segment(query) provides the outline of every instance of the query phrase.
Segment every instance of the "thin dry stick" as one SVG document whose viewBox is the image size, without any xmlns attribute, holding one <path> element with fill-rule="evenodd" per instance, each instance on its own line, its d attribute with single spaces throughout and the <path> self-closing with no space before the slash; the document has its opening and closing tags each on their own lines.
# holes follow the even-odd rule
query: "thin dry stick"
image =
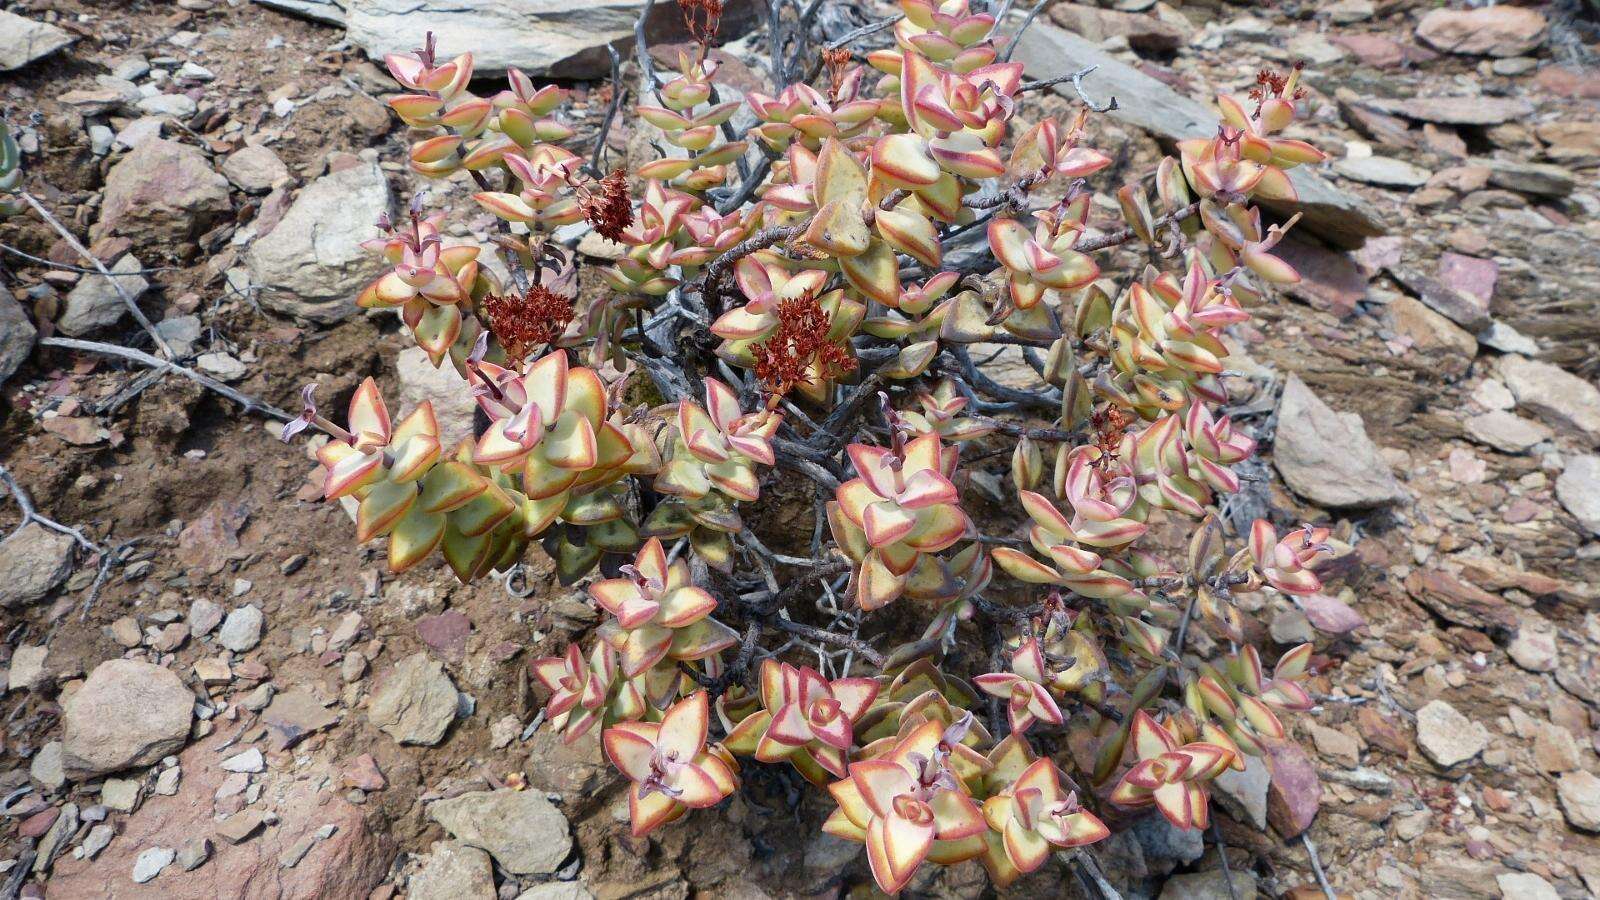
<svg viewBox="0 0 1600 900">
<path fill-rule="evenodd" d="M 134 349 L 106 343 L 58 337 L 47 337 L 39 341 L 40 346 L 53 347 L 105 354 L 133 361 L 151 368 L 180 375 L 205 387 L 241 405 L 246 413 L 260 412 L 280 421 L 287 421 L 295 417 L 277 407 L 244 394 L 215 379 L 188 368 Z"/>
<path fill-rule="evenodd" d="M 1314 874 L 1327 900 L 1337 900 L 1337 897 L 1325 874 L 1316 849 L 1307 832 L 1302 832 L 1301 838 L 1310 859 Z"/>
<path fill-rule="evenodd" d="M 22 191 L 18 194 L 31 207 L 81 256 L 90 262 L 101 275 L 105 278 L 125 304 L 136 321 L 150 336 L 164 357 L 169 361 L 175 358 L 175 354 L 133 299 L 126 291 L 111 271 L 78 240 L 40 201 L 27 191 Z"/>
</svg>

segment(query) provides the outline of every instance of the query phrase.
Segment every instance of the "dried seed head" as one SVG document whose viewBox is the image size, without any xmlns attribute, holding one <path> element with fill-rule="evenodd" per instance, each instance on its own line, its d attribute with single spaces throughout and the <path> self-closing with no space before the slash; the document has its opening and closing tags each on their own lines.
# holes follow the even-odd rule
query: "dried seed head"
<svg viewBox="0 0 1600 900">
<path fill-rule="evenodd" d="M 785 393 L 796 385 L 810 380 L 813 362 L 818 377 L 830 379 L 855 369 L 856 361 L 842 347 L 828 339 L 832 321 L 813 296 L 804 296 L 780 301 L 777 311 L 778 326 L 768 339 L 753 348 L 757 376 L 774 393 Z"/>
<path fill-rule="evenodd" d="M 623 233 L 633 222 L 634 214 L 629 195 L 625 172 L 621 169 L 614 169 L 610 174 L 580 192 L 580 206 L 584 217 L 597 233 L 613 241 L 620 241 Z"/>
<path fill-rule="evenodd" d="M 490 294 L 484 298 L 483 306 L 489 320 L 489 327 L 515 366 L 519 366 L 533 352 L 559 338 L 573 318 L 574 313 L 571 301 L 540 284 L 534 284 L 520 297 L 513 295 L 502 296 Z"/>
</svg>

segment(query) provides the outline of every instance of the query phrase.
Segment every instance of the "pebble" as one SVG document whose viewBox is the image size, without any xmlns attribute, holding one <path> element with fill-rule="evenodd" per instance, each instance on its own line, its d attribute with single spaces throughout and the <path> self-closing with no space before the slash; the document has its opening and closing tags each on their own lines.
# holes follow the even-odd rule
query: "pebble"
<svg viewBox="0 0 1600 900">
<path fill-rule="evenodd" d="M 1482 724 L 1468 719 L 1446 701 L 1435 699 L 1417 712 L 1417 741 L 1424 753 L 1440 766 L 1450 767 L 1474 758 L 1487 747 L 1488 733 Z"/>
<path fill-rule="evenodd" d="M 247 605 L 235 608 L 224 621 L 218 634 L 218 642 L 227 649 L 236 652 L 245 652 L 254 648 L 260 642 L 264 619 L 261 609 Z"/>
<path fill-rule="evenodd" d="M 257 748 L 251 748 L 243 752 L 224 760 L 221 766 L 225 771 L 236 773 L 258 773 L 265 770 L 265 762 L 262 752 Z"/>
</svg>

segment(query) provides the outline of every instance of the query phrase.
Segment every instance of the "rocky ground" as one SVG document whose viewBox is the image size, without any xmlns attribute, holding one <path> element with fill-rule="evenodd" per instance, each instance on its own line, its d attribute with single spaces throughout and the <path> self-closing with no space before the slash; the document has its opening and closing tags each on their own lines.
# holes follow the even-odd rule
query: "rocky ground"
<svg viewBox="0 0 1600 900">
<path fill-rule="evenodd" d="M 1314 114 L 1300 131 L 1333 153 L 1291 257 L 1308 277 L 1235 333 L 1234 388 L 1271 459 L 1229 513 L 1331 523 L 1350 550 L 1332 567 L 1337 603 L 1257 610 L 1262 642 L 1315 641 L 1331 667 L 1316 685 L 1321 708 L 1293 723 L 1305 753 L 1284 752 L 1224 782 L 1218 819 L 1239 894 L 1317 896 L 1314 859 L 1340 896 L 1577 898 L 1600 894 L 1600 362 L 1600 76 L 1594 7 L 1439 4 L 1391 0 L 1231 5 L 1123 0 L 1114 9 L 1054 3 L 1018 53 L 1037 77 L 1100 60 L 1088 89 L 1123 105 L 1094 125 L 1127 171 L 1153 160 L 1215 88 L 1242 88 L 1259 68 L 1305 59 Z M 817 798 L 794 808 L 788 783 L 756 772 L 732 802 L 642 842 L 628 837 L 619 785 L 592 742 L 568 749 L 528 726 L 541 699 L 529 687 L 527 661 L 558 650 L 594 619 L 580 593 L 559 588 L 538 553 L 518 580 L 461 587 L 440 566 L 390 578 L 378 553 L 352 546 L 345 512 L 317 501 L 304 451 L 271 441 L 264 419 L 183 378 L 35 343 L 56 335 L 153 350 L 113 287 L 33 212 L 0 223 L 0 463 L 51 519 L 81 528 L 81 541 L 30 524 L 0 544 L 0 897 L 297 897 L 530 898 L 832 895 L 866 890 L 857 847 L 816 834 Z M 28 0 L 0 10 L 0 100 L 22 127 L 27 189 L 119 279 L 185 364 L 247 395 L 287 408 L 306 380 L 334 399 L 371 374 L 407 406 L 430 397 L 451 429 L 471 428 L 466 399 L 381 317 L 348 317 L 348 298 L 374 271 L 356 243 L 421 185 L 402 165 L 402 136 L 379 101 L 390 84 L 363 51 L 412 47 L 414 21 L 385 0 L 180 0 L 175 4 Z M 1097 848 L 1102 864 L 1124 896 L 1227 897 L 1214 841 L 1146 821 Z M 499 48 L 532 70 L 598 76 L 594 48 L 632 29 L 591 10 L 554 38 Z M 580 81 L 569 114 L 580 144 L 593 136 L 610 87 Z M 918 881 L 919 894 L 980 895 L 983 873 L 970 863 Z M 725 80 L 744 90 L 762 84 L 761 55 L 731 48 Z M 1013 891 L 1019 895 L 1076 893 L 1065 868 L 1049 868 Z M 454 239 L 486 239 L 489 221 L 468 214 L 450 224 Z M 487 16 L 489 4 L 453 3 L 445 17 Z M 609 140 L 637 155 L 641 141 L 624 127 Z M 20 521 L 9 501 L 0 510 L 0 534 Z"/>
</svg>

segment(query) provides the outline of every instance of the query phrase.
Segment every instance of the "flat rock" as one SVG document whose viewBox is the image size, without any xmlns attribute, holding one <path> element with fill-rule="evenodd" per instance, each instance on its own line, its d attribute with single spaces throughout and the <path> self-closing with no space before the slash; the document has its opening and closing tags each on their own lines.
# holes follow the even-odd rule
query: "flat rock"
<svg viewBox="0 0 1600 900">
<path fill-rule="evenodd" d="M 146 883 L 158 877 L 164 869 L 174 861 L 176 854 L 175 849 L 164 847 L 151 847 L 142 851 L 137 858 L 133 867 L 131 875 L 134 882 L 138 884 Z"/>
<path fill-rule="evenodd" d="M 1405 493 L 1367 435 L 1360 417 L 1352 413 L 1338 414 L 1321 401 L 1297 375 L 1291 374 L 1286 382 L 1278 409 L 1279 423 L 1273 455 L 1274 464 L 1291 489 L 1317 505 L 1330 509 L 1380 507 L 1403 500 Z"/>
<path fill-rule="evenodd" d="M 54 678 L 48 667 L 49 651 L 46 645 L 24 645 L 17 646 L 13 652 L 8 673 L 9 689 L 14 690 L 25 690 L 35 693 L 43 692 L 54 684 Z"/>
<path fill-rule="evenodd" d="M 0 10 L 0 71 L 10 71 L 47 56 L 72 43 L 75 39 L 70 33 L 56 26 L 25 17 L 9 11 Z"/>
<path fill-rule="evenodd" d="M 1580 455 L 1568 458 L 1566 467 L 1556 481 L 1556 496 L 1563 506 L 1593 535 L 1600 536 L 1600 455 Z"/>
<path fill-rule="evenodd" d="M 493 900 L 497 896 L 494 885 L 492 864 L 488 855 L 482 850 L 453 841 L 438 841 L 422 859 L 420 868 L 407 882 L 407 900 Z"/>
<path fill-rule="evenodd" d="M 1383 187 L 1404 188 L 1408 189 L 1420 187 L 1426 183 L 1432 175 L 1428 171 L 1399 159 L 1379 156 L 1348 157 L 1335 161 L 1333 168 L 1343 176 L 1364 183 Z"/>
<path fill-rule="evenodd" d="M 107 268 L 114 274 L 111 280 L 100 274 L 86 274 L 68 294 L 63 312 L 55 324 L 59 331 L 70 336 L 80 336 L 115 324 L 128 314 L 128 307 L 115 287 L 119 286 L 136 303 L 150 287 L 148 280 L 138 273 L 143 268 L 139 260 L 131 254 L 126 254 Z"/>
<path fill-rule="evenodd" d="M 1515 454 L 1525 453 L 1534 446 L 1551 438 L 1553 433 L 1548 427 L 1536 421 L 1519 416 L 1507 410 L 1491 410 L 1485 413 L 1470 417 L 1464 421 L 1465 431 L 1471 439 L 1500 451 Z"/>
<path fill-rule="evenodd" d="M 1578 184 L 1571 171 L 1563 166 L 1544 163 L 1535 163 L 1509 159 L 1489 158 L 1474 158 L 1468 162 L 1475 165 L 1483 165 L 1489 169 L 1489 183 L 1494 186 L 1536 197 L 1561 198 L 1571 193 Z"/>
<path fill-rule="evenodd" d="M 1179 139 L 1215 136 L 1218 119 L 1212 109 L 1110 55 L 1092 42 L 1048 24 L 1035 22 L 1018 42 L 1014 60 L 1023 62 L 1029 79 L 1044 79 L 1065 75 L 1091 64 L 1099 67 L 1084 84 L 1096 96 L 1117 96 L 1120 106 L 1106 114 L 1148 132 L 1169 143 Z M 1341 246 L 1355 246 L 1367 237 L 1383 234 L 1385 229 L 1377 210 L 1363 198 L 1339 188 L 1304 165 L 1288 172 L 1300 198 L 1292 207 L 1305 215 L 1299 226 Z M 1051 89 L 1075 103 L 1079 101 L 1071 83 L 1061 83 Z M 1281 210 L 1290 207 L 1264 203 L 1266 207 Z"/>
<path fill-rule="evenodd" d="M 1564 773 L 1557 782 L 1558 799 L 1569 824 L 1580 830 L 1600 833 L 1600 778 L 1586 771 Z"/>
<path fill-rule="evenodd" d="M 1477 757 L 1488 744 L 1488 731 L 1482 724 L 1469 719 L 1444 700 L 1433 700 L 1417 712 L 1417 742 L 1424 753 L 1437 764 L 1447 768 Z"/>
<path fill-rule="evenodd" d="M 459 701 L 458 692 L 440 662 L 432 659 L 425 653 L 418 653 L 398 662 L 377 687 L 368 710 L 369 721 L 402 744 L 419 744 L 429 746 L 439 743 L 456 715 Z"/>
<path fill-rule="evenodd" d="M 1582 440 L 1590 447 L 1600 443 L 1600 391 L 1593 384 L 1554 365 L 1514 355 L 1501 357 L 1499 367 L 1500 375 L 1516 400 L 1518 406 L 1529 411 L 1559 431 Z"/>
<path fill-rule="evenodd" d="M 390 210 L 391 196 L 387 180 L 375 161 L 363 161 L 357 165 L 320 177 L 302 190 L 276 227 L 254 242 L 246 258 L 253 286 L 260 289 L 260 303 L 273 311 L 321 322 L 334 322 L 358 311 L 353 301 L 356 293 L 383 269 L 381 259 L 359 245 L 378 234 L 374 223 Z"/>
<path fill-rule="evenodd" d="M 1490 126 L 1526 118 L 1533 113 L 1533 105 L 1522 98 L 1470 96 L 1434 96 L 1395 101 L 1371 100 L 1368 104 L 1384 112 L 1419 121 L 1450 125 Z"/>
<path fill-rule="evenodd" d="M 328 24 L 343 26 L 345 22 L 344 0 L 254 0 L 254 2 L 271 9 L 293 14 Z"/>
<path fill-rule="evenodd" d="M 74 540 L 70 537 L 32 522 L 16 533 L 0 541 L 0 572 L 8 573 L 0 582 L 0 608 L 17 608 L 40 600 L 70 575 L 73 567 Z"/>
<path fill-rule="evenodd" d="M 487 74 L 515 66 L 532 75 L 558 74 L 564 78 L 597 78 L 609 75 L 610 65 L 606 45 L 631 46 L 635 23 L 646 4 L 641 0 L 385 0 L 344 0 L 347 38 L 377 60 L 387 53 L 405 52 L 418 44 L 418 36 L 431 29 L 437 36 L 440 52 L 447 58 L 472 49 L 477 72 Z M 680 41 L 687 37 L 675 5 L 657 3 L 651 8 L 645 30 L 649 43 Z M 718 38 L 725 40 L 735 38 L 756 19 L 754 4 L 743 0 L 727 4 Z"/>
<path fill-rule="evenodd" d="M 136 246 L 165 249 L 198 236 L 231 211 L 227 179 L 214 170 L 202 150 L 191 145 L 157 138 L 142 142 L 112 168 L 107 177 L 100 219 L 91 233 L 96 239 L 116 233 L 133 239 Z"/>
<path fill-rule="evenodd" d="M 440 430 L 441 445 L 454 448 L 461 440 L 474 434 L 474 414 L 477 407 L 467 382 L 448 359 L 436 368 L 421 348 L 413 346 L 402 349 L 396 357 L 395 374 L 399 384 L 400 408 L 409 411 L 424 401 L 431 402 Z"/>
<path fill-rule="evenodd" d="M 1515 872 L 1496 875 L 1496 882 L 1502 897 L 1508 900 L 1560 900 L 1561 896 L 1549 882 L 1539 875 L 1531 872 Z"/>
<path fill-rule="evenodd" d="M 21 305 L 4 285 L 0 285 L 0 387 L 18 370 L 31 354 L 37 335 L 37 330 Z"/>
<path fill-rule="evenodd" d="M 339 720 L 337 714 L 325 707 L 305 689 L 291 688 L 274 696 L 262 715 L 262 720 L 272 732 L 273 749 L 288 749 L 307 737 L 331 726 Z"/>
<path fill-rule="evenodd" d="M 428 814 L 456 839 L 467 845 L 487 851 L 505 870 L 518 875 L 547 874 L 555 872 L 571 852 L 572 844 L 567 819 L 542 794 L 534 791 L 497 790 L 486 792 L 474 792 L 435 802 Z"/>
<path fill-rule="evenodd" d="M 29 775 L 51 792 L 62 787 L 66 780 L 63 768 L 63 754 L 61 741 L 50 741 L 38 750 L 30 761 L 29 768 Z"/>
<path fill-rule="evenodd" d="M 1418 38 L 1435 49 L 1454 54 L 1511 57 L 1528 54 L 1543 43 L 1547 24 L 1544 15 L 1535 9 L 1506 5 L 1461 10 L 1440 8 L 1431 10 L 1417 23 L 1416 32 Z"/>
<path fill-rule="evenodd" d="M 69 777 L 84 779 L 142 765 L 150 765 L 182 748 L 188 737 L 196 697 L 171 670 L 142 661 L 115 659 L 100 663 L 64 705 L 63 755 L 64 767 Z"/>
</svg>

